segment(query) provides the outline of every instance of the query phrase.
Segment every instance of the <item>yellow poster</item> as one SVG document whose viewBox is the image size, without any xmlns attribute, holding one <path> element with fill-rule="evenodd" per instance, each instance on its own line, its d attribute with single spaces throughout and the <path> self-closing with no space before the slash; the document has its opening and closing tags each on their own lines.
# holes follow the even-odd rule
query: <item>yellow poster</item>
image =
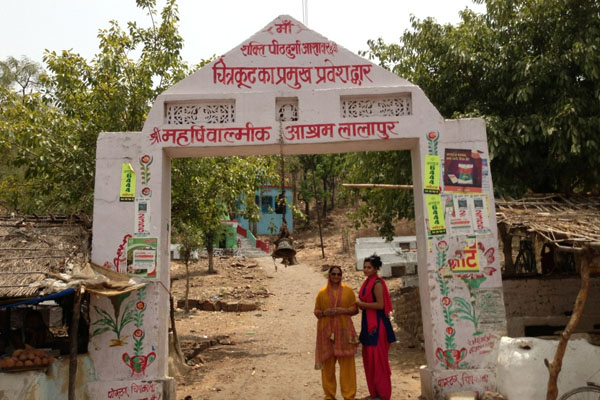
<svg viewBox="0 0 600 400">
<path fill-rule="evenodd" d="M 426 203 L 427 211 L 429 222 L 429 235 L 441 235 L 446 233 L 446 229 L 444 217 L 444 210 L 442 206 L 441 195 L 426 195 Z"/>
<path fill-rule="evenodd" d="M 480 270 L 478 258 L 477 241 L 476 236 L 466 236 L 466 244 L 462 251 L 456 253 L 458 257 L 449 260 L 449 264 L 452 272 L 461 273 L 472 273 L 479 272 Z"/>
<path fill-rule="evenodd" d="M 136 177 L 135 172 L 132 167 L 130 163 L 124 163 L 122 166 L 121 182 L 120 193 L 120 201 L 129 201 L 133 202 L 135 199 L 135 193 Z"/>
<path fill-rule="evenodd" d="M 440 191 L 440 174 L 441 164 L 439 155 L 425 155 L 425 168 L 424 173 L 425 177 L 424 184 L 424 193 L 434 194 L 438 194 Z"/>
</svg>

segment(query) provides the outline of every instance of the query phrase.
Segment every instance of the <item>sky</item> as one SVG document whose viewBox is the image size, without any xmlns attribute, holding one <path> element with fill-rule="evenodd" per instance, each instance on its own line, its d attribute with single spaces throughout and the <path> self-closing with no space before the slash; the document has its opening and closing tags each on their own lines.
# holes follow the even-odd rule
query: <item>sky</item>
<svg viewBox="0 0 600 400">
<path fill-rule="evenodd" d="M 151 25 L 147 12 L 136 7 L 135 0 L 0 0 L 0 61 L 9 56 L 18 58 L 25 56 L 34 61 L 42 63 L 44 49 L 59 52 L 67 48 L 90 60 L 98 50 L 98 31 L 109 27 L 109 20 L 117 20 L 123 29 L 128 21 L 137 21 L 138 25 L 146 27 Z M 475 4 L 470 0 L 306 0 L 308 27 L 340 45 L 354 52 L 368 49 L 367 40 L 381 37 L 388 43 L 398 42 L 403 32 L 410 27 L 410 14 L 418 18 L 433 17 L 440 23 L 456 23 L 460 20 L 459 12 L 467 7 L 478 12 L 484 12 L 486 6 Z M 180 15 L 179 31 L 184 40 L 183 60 L 193 65 L 214 55 L 222 55 L 243 42 L 279 15 L 287 14 L 303 23 L 303 0 L 178 0 Z M 165 0 L 157 0 L 158 10 L 165 4 Z"/>
</svg>

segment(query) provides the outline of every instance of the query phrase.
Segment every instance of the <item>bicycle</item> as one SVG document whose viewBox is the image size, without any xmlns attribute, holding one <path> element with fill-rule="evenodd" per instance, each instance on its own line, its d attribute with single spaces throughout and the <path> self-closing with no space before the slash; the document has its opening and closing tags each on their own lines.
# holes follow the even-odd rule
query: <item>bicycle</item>
<svg viewBox="0 0 600 400">
<path fill-rule="evenodd" d="M 525 274 L 538 272 L 536 270 L 536 263 L 535 256 L 533 250 L 533 243 L 531 239 L 527 237 L 523 237 L 520 241 L 519 246 L 519 251 L 516 258 L 514 266 L 515 266 L 515 272 L 518 274 Z"/>
<path fill-rule="evenodd" d="M 587 382 L 587 386 L 579 387 L 571 390 L 560 397 L 559 400 L 600 400 L 600 385 L 596 384 L 592 382 Z"/>
<path fill-rule="evenodd" d="M 555 252 L 555 248 L 549 243 L 545 243 L 542 248 L 540 255 L 542 271 L 543 275 L 559 274 L 562 275 L 573 275 L 577 273 L 576 260 L 573 253 L 559 252 Z"/>
</svg>

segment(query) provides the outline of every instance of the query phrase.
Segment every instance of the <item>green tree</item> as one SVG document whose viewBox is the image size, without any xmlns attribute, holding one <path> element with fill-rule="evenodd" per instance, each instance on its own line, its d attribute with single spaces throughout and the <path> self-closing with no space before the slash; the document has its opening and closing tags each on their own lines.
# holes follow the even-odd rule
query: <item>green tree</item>
<svg viewBox="0 0 600 400">
<path fill-rule="evenodd" d="M 154 22 L 156 14 L 154 0 L 136 0 L 137 5 L 148 10 L 152 26 L 144 29 L 131 22 L 124 31 L 115 21 L 111 22 L 110 27 L 99 32 L 99 51 L 90 62 L 72 51 L 49 52 L 43 57 L 48 71 L 41 74 L 42 89 L 38 92 L 15 94 L 4 87 L 0 87 L 0 154 L 11 153 L 6 165 L 17 168 L 4 179 L 0 199 L 3 204 L 13 205 L 14 196 L 31 199 L 21 211 L 42 213 L 51 212 L 91 212 L 93 200 L 94 165 L 96 142 L 99 132 L 124 132 L 141 130 L 148 111 L 157 95 L 187 75 L 189 70 L 179 54 L 184 42 L 177 30 L 178 14 L 175 0 L 168 0 L 160 15 L 160 21 L 156 26 Z M 130 58 L 134 54 L 139 54 L 137 60 Z"/>
<path fill-rule="evenodd" d="M 201 228 L 199 226 L 187 223 L 186 221 L 177 219 L 172 225 L 173 227 L 173 240 L 180 246 L 179 250 L 184 262 L 186 273 L 186 285 L 184 299 L 184 310 L 186 314 L 189 313 L 189 299 L 190 277 L 190 264 L 197 259 L 194 252 L 200 249 L 203 244 L 203 236 Z"/>
<path fill-rule="evenodd" d="M 354 222 L 356 228 L 371 222 L 376 223 L 380 235 L 391 240 L 395 233 L 394 224 L 404 218 L 414 218 L 414 204 L 412 191 L 383 189 L 344 189 L 344 197 L 353 200 L 359 200 L 356 210 L 348 213 L 348 217 Z M 412 182 L 410 158 L 409 151 L 394 151 L 392 152 L 375 152 L 351 153 L 347 155 L 344 167 L 346 174 L 346 183 L 397 184 L 408 184 Z"/>
<path fill-rule="evenodd" d="M 412 30 L 404 32 L 399 44 L 387 44 L 381 39 L 368 41 L 370 49 L 366 54 L 383 66 L 419 85 L 444 117 L 480 116 L 486 120 L 492 168 L 496 190 L 501 193 L 520 194 L 528 190 L 536 192 L 565 192 L 599 191 L 600 137 L 598 127 L 600 123 L 600 3 L 592 0 L 543 1 L 523 0 L 477 0 L 488 7 L 485 15 L 466 10 L 461 13 L 461 22 L 455 26 L 438 24 L 431 19 L 418 20 L 412 17 Z"/>
<path fill-rule="evenodd" d="M 215 157 L 213 158 L 183 159 L 172 160 L 172 219 L 174 228 L 181 233 L 185 229 L 185 225 L 201 230 L 203 242 L 208 254 L 208 273 L 214 273 L 213 246 L 218 236 L 224 212 L 229 213 L 238 210 L 238 204 L 243 203 L 242 215 L 250 221 L 258 221 L 258 207 L 255 203 L 255 191 L 265 184 L 276 182 L 275 165 L 271 157 Z"/>
<path fill-rule="evenodd" d="M 6 61 L 0 61 L 0 86 L 7 88 L 17 87 L 18 86 L 21 96 L 25 97 L 25 95 L 30 93 L 40 86 L 40 74 L 43 68 L 39 64 L 25 57 L 23 57 L 19 60 L 13 57 L 7 57 Z"/>
</svg>

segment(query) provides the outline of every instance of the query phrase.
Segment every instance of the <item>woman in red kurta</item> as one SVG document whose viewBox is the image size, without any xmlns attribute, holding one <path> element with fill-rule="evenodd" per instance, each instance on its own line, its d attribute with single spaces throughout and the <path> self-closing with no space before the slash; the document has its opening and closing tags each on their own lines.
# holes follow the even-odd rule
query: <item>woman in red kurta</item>
<svg viewBox="0 0 600 400">
<path fill-rule="evenodd" d="M 363 400 L 391 400 L 391 370 L 388 355 L 390 344 L 396 340 L 388 315 L 392 310 L 391 299 L 386 284 L 377 274 L 382 264 L 380 257 L 373 255 L 364 260 L 363 272 L 367 278 L 360 289 L 358 307 L 363 310 L 362 316 L 361 331 L 359 338 L 362 345 L 362 353 L 364 369 L 370 396 Z"/>
</svg>

